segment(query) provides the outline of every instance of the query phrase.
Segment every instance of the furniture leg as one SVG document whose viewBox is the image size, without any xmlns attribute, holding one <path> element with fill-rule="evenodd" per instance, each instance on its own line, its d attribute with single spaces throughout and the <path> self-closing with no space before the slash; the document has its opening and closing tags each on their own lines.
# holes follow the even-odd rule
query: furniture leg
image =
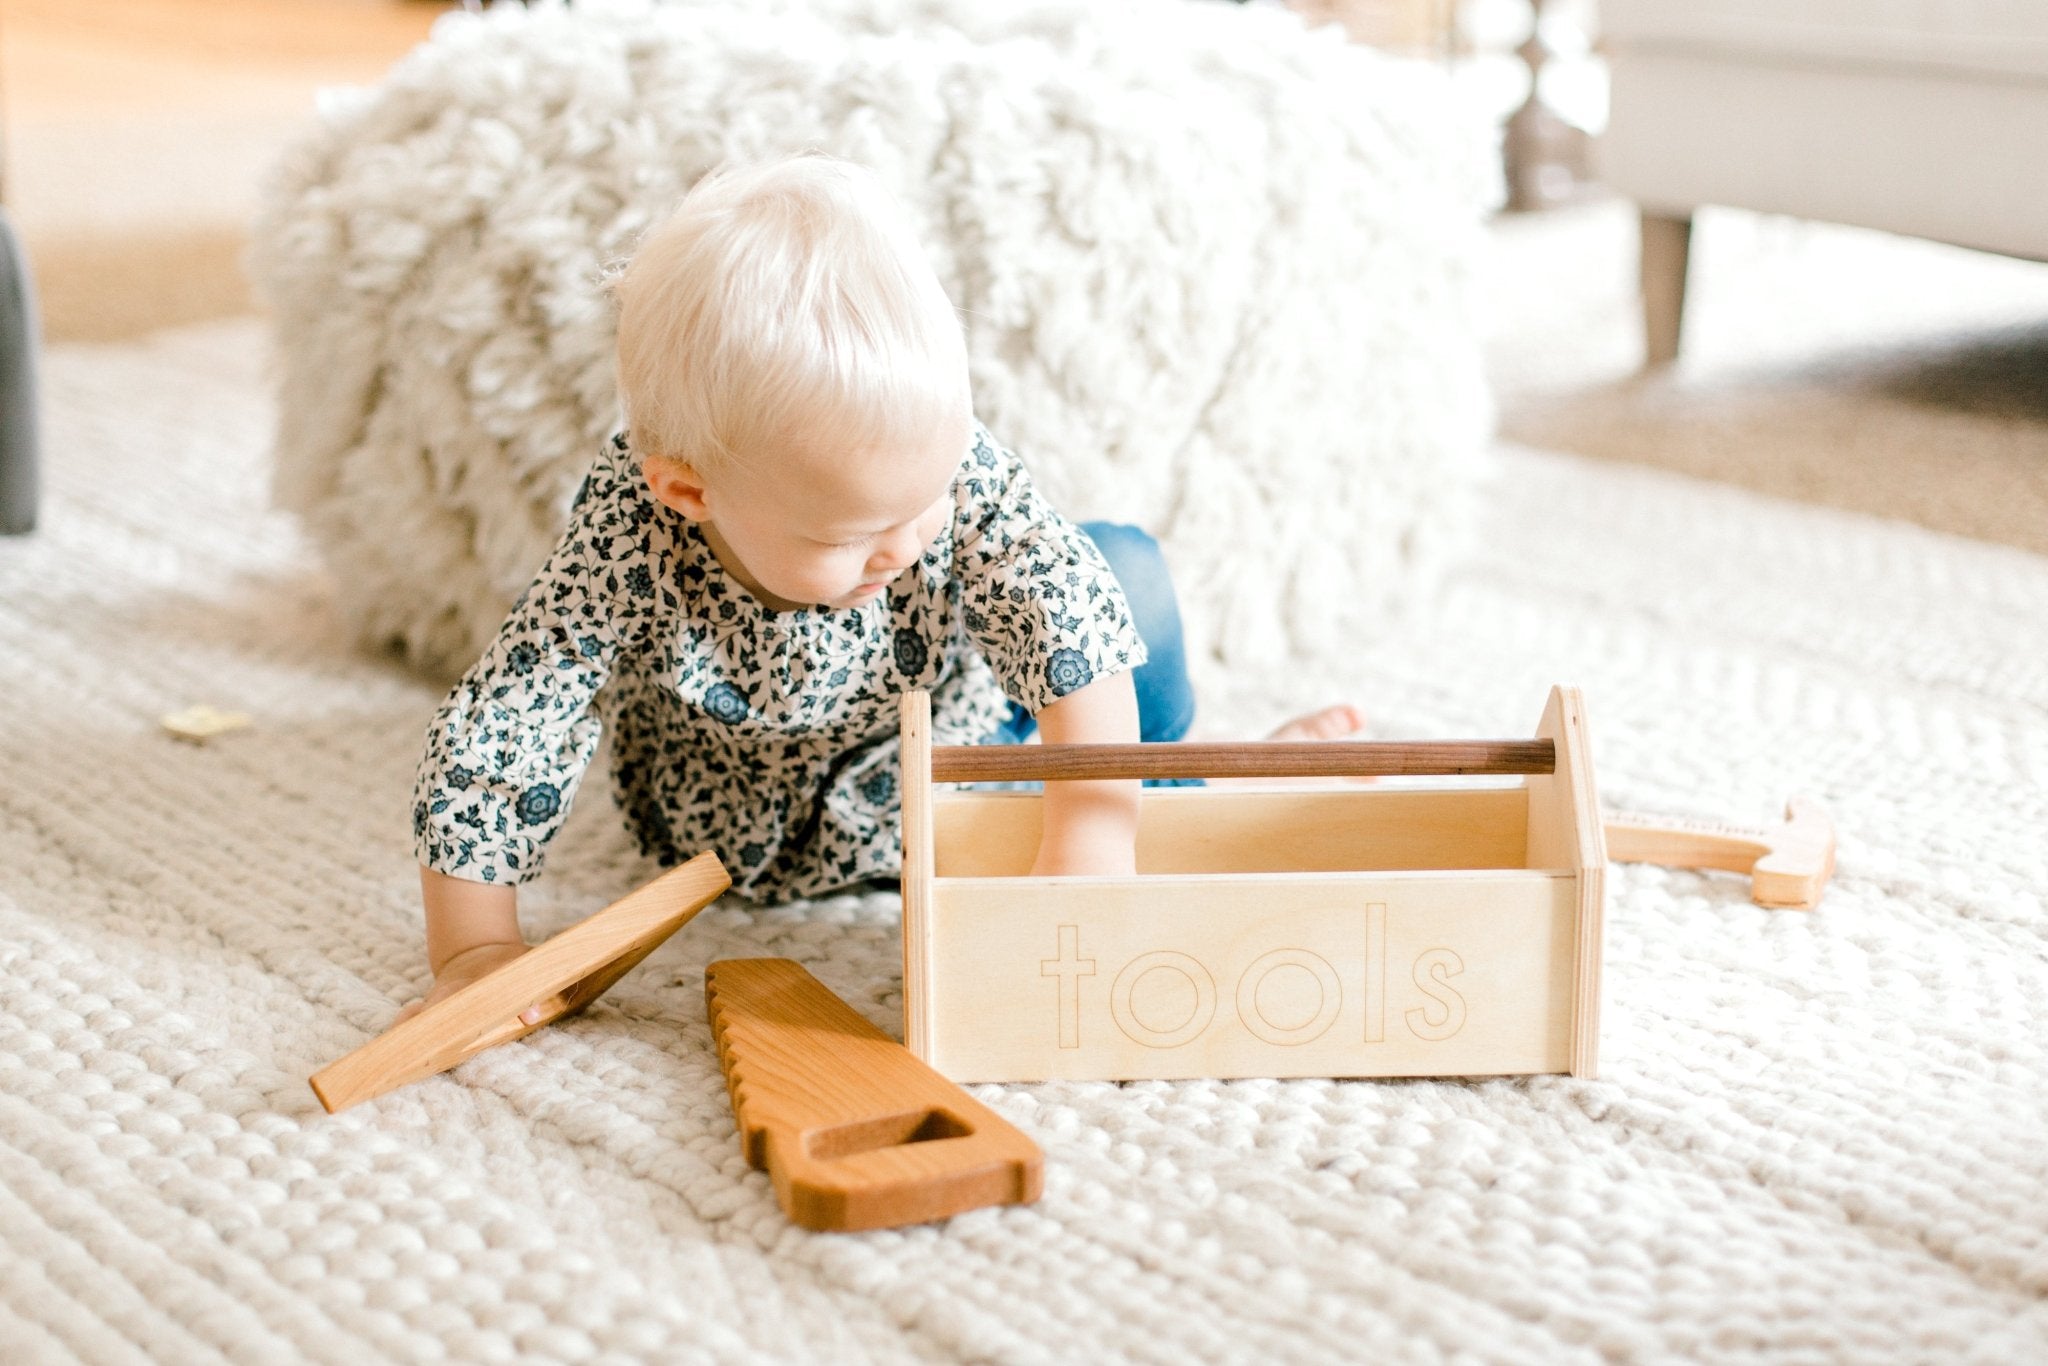
<svg viewBox="0 0 2048 1366">
<path fill-rule="evenodd" d="M 25 534 L 35 526 L 38 489 L 38 427 L 35 374 L 39 331 L 26 257 L 4 212 L 0 212 L 0 534 Z"/>
<path fill-rule="evenodd" d="M 1663 366 L 1675 361 L 1679 350 L 1692 221 L 1691 215 L 1676 216 L 1644 211 L 1640 220 L 1640 263 L 1645 332 L 1645 369 Z"/>
<path fill-rule="evenodd" d="M 1542 88 L 1542 71 L 1553 55 L 1545 33 L 1553 0 L 1530 0 L 1531 24 L 1529 35 L 1516 51 L 1529 71 L 1529 93 L 1523 104 L 1508 118 L 1503 130 L 1503 153 L 1509 211 L 1534 211 L 1563 205 L 1585 196 L 1591 184 L 1589 135 L 1546 103 Z"/>
</svg>

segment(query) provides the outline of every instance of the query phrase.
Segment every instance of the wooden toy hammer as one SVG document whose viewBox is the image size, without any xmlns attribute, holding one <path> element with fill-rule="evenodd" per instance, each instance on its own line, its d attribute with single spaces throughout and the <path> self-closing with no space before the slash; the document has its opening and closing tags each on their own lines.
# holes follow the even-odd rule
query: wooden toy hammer
<svg viewBox="0 0 2048 1366">
<path fill-rule="evenodd" d="M 1602 822 L 1611 862 L 1647 862 L 1671 867 L 1721 870 L 1750 875 L 1752 900 L 1761 907 L 1816 909 L 1835 865 L 1835 834 L 1831 820 L 1817 801 L 1796 795 L 1788 801 L 1784 822 L 1772 828 L 1760 830 L 1702 821 L 1629 815 L 1607 815 Z"/>
</svg>

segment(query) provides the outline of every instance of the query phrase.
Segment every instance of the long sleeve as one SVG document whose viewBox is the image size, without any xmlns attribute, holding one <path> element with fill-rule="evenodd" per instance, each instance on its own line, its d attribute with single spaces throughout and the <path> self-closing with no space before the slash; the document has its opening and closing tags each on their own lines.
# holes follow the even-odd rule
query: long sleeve
<svg viewBox="0 0 2048 1366">
<path fill-rule="evenodd" d="M 622 442 L 615 441 L 598 461 L 577 497 L 569 527 L 486 651 L 455 686 L 430 722 L 415 783 L 413 821 L 416 852 L 422 864 L 449 875 L 480 882 L 521 883 L 540 873 L 546 845 L 562 824 L 600 737 L 600 723 L 592 704 L 622 653 L 637 647 L 664 606 L 674 608 L 673 578 L 662 573 L 658 547 L 669 535 L 640 487 Z"/>
<path fill-rule="evenodd" d="M 953 571 L 961 586 L 962 620 L 1010 698 L 1032 712 L 1102 676 L 1133 670 L 1146 661 L 1146 649 L 1135 628 L 1124 593 L 1094 543 L 1081 528 L 1060 516 L 1037 490 L 1021 461 L 978 428 L 966 473 L 960 482 Z"/>
</svg>

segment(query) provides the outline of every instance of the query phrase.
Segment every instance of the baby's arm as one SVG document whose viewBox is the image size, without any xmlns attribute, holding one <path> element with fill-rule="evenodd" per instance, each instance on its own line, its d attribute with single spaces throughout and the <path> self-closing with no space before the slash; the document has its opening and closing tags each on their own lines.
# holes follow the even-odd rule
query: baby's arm
<svg viewBox="0 0 2048 1366">
<path fill-rule="evenodd" d="M 538 874 L 547 845 L 562 823 L 599 739 L 600 722 L 592 704 L 619 657 L 643 640 L 660 608 L 665 573 L 653 544 L 660 528 L 647 523 L 646 502 L 624 447 L 616 443 L 592 468 L 559 543 L 481 657 L 459 681 L 430 722 L 414 789 L 415 852 L 420 862 L 428 960 L 435 982 L 422 1006 L 439 1000 L 527 950 L 517 922 L 515 884 Z"/>
<path fill-rule="evenodd" d="M 1134 849 L 1142 784 L 1135 780 L 1048 781 L 1043 796 L 1043 833 L 1032 875 L 1132 875 L 1135 871 Z M 1138 711 L 1131 674 L 1122 672 L 1102 677 L 1047 704 L 1035 715 L 1044 743 L 1128 743 L 1139 739 Z"/>
<path fill-rule="evenodd" d="M 443 999 L 524 953 L 528 949 L 517 923 L 516 889 L 510 885 L 481 883 L 453 877 L 422 866 L 420 872 L 429 965 L 435 982 L 425 999 L 402 1010 L 394 1024 Z M 521 1014 L 531 1024 L 545 1003 L 537 1003 Z"/>
<path fill-rule="evenodd" d="M 953 561 L 965 631 L 990 664 L 1007 695 L 1034 711 L 1043 740 L 1049 743 L 1127 743 L 1139 740 L 1138 710 L 1131 673 L 1148 658 L 1114 573 L 1085 531 L 1062 518 L 1040 497 L 1021 461 L 977 425 L 971 453 L 955 486 L 957 506 Z M 1141 784 L 1133 779 L 1047 782 L 1043 799 L 1043 829 L 1034 874 L 1132 875 Z"/>
</svg>

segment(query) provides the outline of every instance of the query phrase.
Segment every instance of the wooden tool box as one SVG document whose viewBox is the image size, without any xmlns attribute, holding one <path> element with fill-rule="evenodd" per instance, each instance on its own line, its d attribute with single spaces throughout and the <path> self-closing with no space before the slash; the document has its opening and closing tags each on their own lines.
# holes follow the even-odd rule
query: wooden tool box
<svg viewBox="0 0 2048 1366">
<path fill-rule="evenodd" d="M 908 694 L 903 707 L 904 832 L 903 913 L 905 1042 L 916 1055 L 955 1081 L 1241 1077 L 1370 1077 L 1597 1072 L 1605 848 L 1580 694 L 1557 687 L 1530 742 L 932 747 L 928 695 Z M 938 783 L 1091 777 L 1388 775 L 1445 775 L 1444 784 L 1358 784 L 1314 790 L 1147 788 L 1143 800 L 1135 878 L 1031 877 L 1042 800 L 1036 792 L 939 791 Z"/>
</svg>

